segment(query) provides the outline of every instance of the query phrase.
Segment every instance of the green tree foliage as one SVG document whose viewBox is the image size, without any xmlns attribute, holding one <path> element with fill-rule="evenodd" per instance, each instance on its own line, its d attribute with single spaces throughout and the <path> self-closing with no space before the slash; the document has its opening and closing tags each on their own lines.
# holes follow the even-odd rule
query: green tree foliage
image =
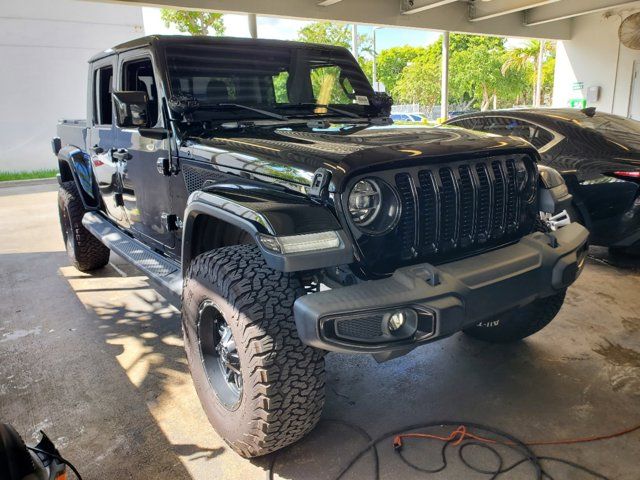
<svg viewBox="0 0 640 480">
<path fill-rule="evenodd" d="M 489 108 L 492 104 L 495 96 L 497 106 L 510 106 L 516 103 L 522 91 L 528 85 L 526 75 L 519 71 L 513 70 L 502 72 L 502 66 L 506 60 L 507 50 L 505 46 L 505 39 L 497 37 L 468 35 L 464 34 L 450 34 L 450 56 L 449 103 L 472 106 L 483 109 Z M 439 96 L 434 96 L 433 92 L 439 91 L 442 48 L 442 38 L 424 49 L 417 49 L 415 57 L 405 65 L 400 74 L 392 93 L 397 103 L 419 103 L 432 106 L 439 102 Z M 434 84 L 427 88 L 410 87 L 410 82 L 422 77 L 418 70 L 429 70 L 423 77 L 432 79 Z M 415 95 L 418 90 L 423 92 L 421 96 Z M 437 71 L 437 77 L 432 74 Z"/>
<path fill-rule="evenodd" d="M 440 98 L 440 68 L 438 63 L 434 63 L 428 56 L 424 55 L 415 58 L 408 66 L 404 68 L 398 80 L 395 84 L 392 91 L 392 95 L 399 100 L 399 103 L 418 103 L 432 107 L 437 104 Z"/>
<path fill-rule="evenodd" d="M 555 64 L 555 49 L 550 57 L 544 61 L 542 70 L 543 74 L 542 89 L 542 93 L 541 97 L 548 103 L 552 98 L 554 82 Z"/>
<path fill-rule="evenodd" d="M 328 22 L 314 22 L 298 30 L 298 40 L 303 42 L 325 44 L 351 48 L 352 34 L 352 26 L 348 24 L 340 24 Z M 322 103 L 347 104 L 351 102 L 339 84 L 339 73 L 336 68 L 324 68 L 316 68 L 311 74 L 312 86 L 317 99 Z M 361 54 L 366 54 L 370 55 L 372 51 L 372 44 L 369 36 L 363 34 L 359 36 L 359 50 L 358 61 L 365 74 L 372 82 L 372 61 Z M 322 91 L 330 93 L 328 98 L 319 98 L 318 93 Z"/>
<path fill-rule="evenodd" d="M 494 103 L 500 107 L 510 107 L 517 104 L 531 103 L 535 80 L 535 69 L 539 42 L 533 41 L 522 47 L 507 49 L 505 38 L 462 34 L 450 34 L 450 68 L 449 103 L 484 109 L 492 107 Z M 434 106 L 440 102 L 440 81 L 442 42 L 441 38 L 427 47 L 414 47 L 410 46 L 396 47 L 381 51 L 377 57 L 377 76 L 397 103 L 418 103 L 428 106 Z M 300 41 L 351 47 L 351 26 L 329 22 L 316 22 L 299 30 Z M 549 98 L 553 87 L 554 46 L 546 41 L 543 69 L 543 98 Z M 372 80 L 371 43 L 368 36 L 360 35 L 360 54 L 358 60 L 366 75 Z M 314 89 L 318 88 L 327 75 L 315 75 L 313 79 Z M 331 94 L 332 100 L 342 100 L 340 90 Z"/>
<path fill-rule="evenodd" d="M 324 44 L 340 46 L 351 49 L 352 31 L 352 26 L 348 24 L 342 24 L 326 21 L 324 22 L 314 22 L 302 28 L 298 31 L 298 40 L 304 42 Z M 372 54 L 372 45 L 371 40 L 368 35 L 358 34 L 359 48 L 359 54 L 364 53 Z"/>
<path fill-rule="evenodd" d="M 525 45 L 508 50 L 501 70 L 506 75 L 514 72 L 524 77 L 531 87 L 524 94 L 522 100 L 525 103 L 533 103 L 534 90 L 536 82 L 538 58 L 540 51 L 540 40 L 530 40 Z M 546 96 L 550 96 L 553 86 L 553 75 L 555 64 L 555 45 L 551 42 L 546 41 L 543 45 L 543 62 L 542 99 Z"/>
<path fill-rule="evenodd" d="M 377 79 L 384 84 L 387 92 L 393 92 L 402 72 L 406 66 L 419 56 L 423 56 L 428 52 L 426 48 L 408 46 L 396 47 L 384 50 L 377 56 Z"/>
<path fill-rule="evenodd" d="M 222 14 L 202 11 L 177 10 L 171 9 L 161 9 L 161 18 L 167 27 L 174 26 L 181 32 L 193 35 L 210 35 L 212 31 L 213 34 L 219 36 L 224 34 L 225 30 Z"/>
<path fill-rule="evenodd" d="M 454 52 L 451 58 L 450 70 L 455 73 L 450 80 L 452 92 L 459 97 L 475 99 L 474 103 L 479 106 L 482 111 L 491 107 L 493 102 L 497 104 L 499 99 L 501 103 L 513 104 L 521 89 L 526 85 L 519 76 L 510 72 L 505 74 L 500 71 L 504 60 L 506 51 L 504 45 L 504 39 L 493 37 L 475 37 L 484 41 L 471 42 L 466 49 Z"/>
</svg>

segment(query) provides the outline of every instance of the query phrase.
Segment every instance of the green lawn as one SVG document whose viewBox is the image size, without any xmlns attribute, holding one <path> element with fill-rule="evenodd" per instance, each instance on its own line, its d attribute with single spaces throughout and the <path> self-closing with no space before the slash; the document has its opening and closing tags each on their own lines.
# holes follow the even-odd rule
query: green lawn
<svg viewBox="0 0 640 480">
<path fill-rule="evenodd" d="M 4 171 L 0 171 L 0 182 L 5 181 L 23 180 L 48 178 L 55 177 L 59 170 L 53 169 L 41 169 L 43 170 L 38 170 L 18 172 Z"/>
</svg>

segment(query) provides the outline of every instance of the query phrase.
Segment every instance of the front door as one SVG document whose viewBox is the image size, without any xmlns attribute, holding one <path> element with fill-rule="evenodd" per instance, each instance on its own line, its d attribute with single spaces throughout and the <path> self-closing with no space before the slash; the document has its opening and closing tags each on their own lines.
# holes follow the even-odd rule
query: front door
<svg viewBox="0 0 640 480">
<path fill-rule="evenodd" d="M 120 151 L 117 156 L 123 188 L 124 208 L 134 234 L 153 247 L 164 250 L 173 248 L 175 244 L 175 236 L 163 219 L 172 213 L 169 177 L 164 176 L 157 168 L 158 157 L 169 158 L 169 139 L 160 140 L 143 137 L 136 128 L 120 128 L 116 127 L 116 143 Z M 145 91 L 149 99 L 148 113 L 151 127 L 163 127 L 163 119 L 160 113 L 156 80 L 152 59 L 147 53 L 131 52 L 119 56 L 119 91 Z"/>
<path fill-rule="evenodd" d="M 99 61 L 92 65 L 91 89 L 93 93 L 90 107 L 91 113 L 88 119 L 88 146 L 94 174 L 98 185 L 107 215 L 115 222 L 125 228 L 130 227 L 123 206 L 121 177 L 118 165 L 110 155 L 115 145 L 115 136 L 114 119 L 111 94 L 114 86 L 115 55 Z"/>
</svg>

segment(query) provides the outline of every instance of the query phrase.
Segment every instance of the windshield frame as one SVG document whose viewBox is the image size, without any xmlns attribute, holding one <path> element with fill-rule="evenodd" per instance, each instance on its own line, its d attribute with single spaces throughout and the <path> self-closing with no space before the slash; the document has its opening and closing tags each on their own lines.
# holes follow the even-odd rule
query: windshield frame
<svg viewBox="0 0 640 480">
<path fill-rule="evenodd" d="M 355 59 L 347 49 L 335 46 L 281 41 L 227 38 L 222 37 L 204 39 L 195 37 L 186 37 L 177 41 L 168 40 L 160 43 L 157 53 L 164 70 L 163 77 L 167 99 L 175 98 L 183 92 L 174 89 L 172 68 L 170 58 L 173 50 L 186 50 L 196 45 L 201 51 L 209 45 L 215 48 L 246 49 L 255 53 L 256 48 L 271 50 L 278 48 L 289 51 L 288 55 L 298 58 L 301 54 L 310 72 L 313 59 L 321 61 L 326 58 L 328 63 L 348 67 L 348 79 L 353 89 L 353 95 L 358 99 L 350 103 L 329 103 L 328 108 L 333 106 L 352 113 L 359 118 L 365 119 L 380 114 L 372 103 L 375 93 L 368 79 Z M 329 108 L 322 110 L 322 104 L 294 103 L 263 103 L 243 103 L 247 106 L 266 110 L 293 118 L 324 118 L 345 117 Z M 250 120 L 258 118 L 255 112 L 239 109 L 218 108 L 219 104 L 208 103 L 198 104 L 197 109 L 201 120 L 220 121 Z"/>
</svg>

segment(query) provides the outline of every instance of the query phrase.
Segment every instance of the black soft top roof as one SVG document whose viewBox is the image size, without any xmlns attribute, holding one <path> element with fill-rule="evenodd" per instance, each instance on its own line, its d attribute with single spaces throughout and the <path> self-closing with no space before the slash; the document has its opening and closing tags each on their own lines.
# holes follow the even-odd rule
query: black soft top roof
<svg viewBox="0 0 640 480">
<path fill-rule="evenodd" d="M 289 48 L 293 47 L 304 48 L 321 48 L 329 50 L 349 51 L 346 48 L 337 46 L 290 41 L 266 39 L 258 39 L 235 37 L 194 36 L 180 35 L 151 35 L 149 36 L 141 37 L 115 46 L 97 54 L 90 58 L 90 63 L 117 53 L 121 53 L 130 50 L 147 46 L 151 47 L 155 47 L 171 45 L 220 44 L 244 46 L 258 45 L 262 47 L 269 46 L 274 48 L 283 47 Z"/>
</svg>

